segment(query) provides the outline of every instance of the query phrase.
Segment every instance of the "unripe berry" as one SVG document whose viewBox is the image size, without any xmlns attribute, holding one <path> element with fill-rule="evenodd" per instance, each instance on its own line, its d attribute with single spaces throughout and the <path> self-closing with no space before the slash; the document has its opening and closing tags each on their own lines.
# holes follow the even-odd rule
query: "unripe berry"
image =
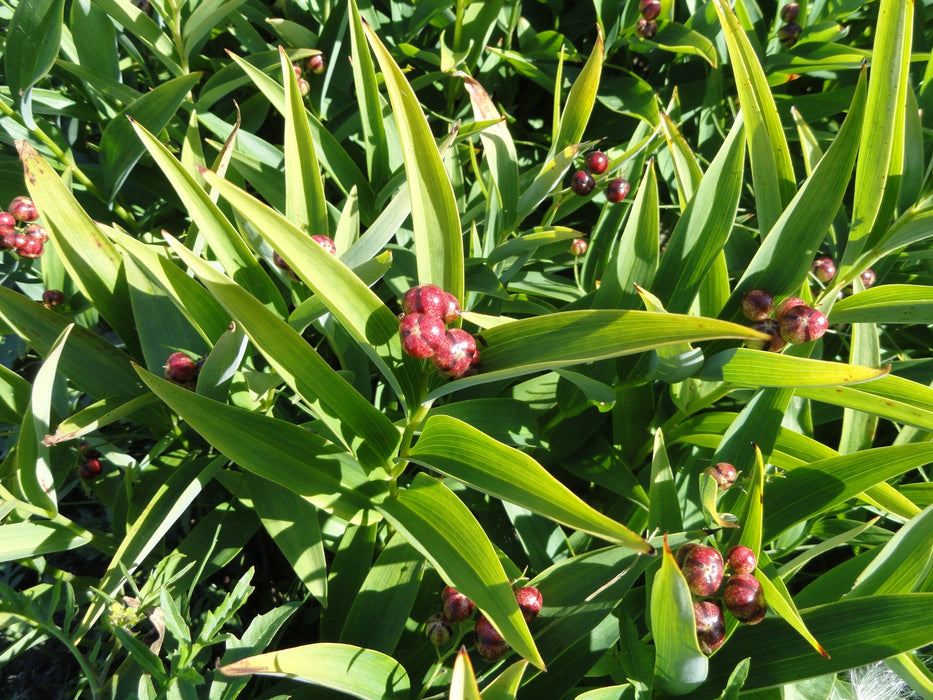
<svg viewBox="0 0 933 700">
<path fill-rule="evenodd" d="M 165 379 L 177 384 L 185 384 L 195 379 L 198 373 L 200 368 L 198 363 L 184 352 L 174 352 L 168 358 L 164 366 L 165 374 Z"/>
<path fill-rule="evenodd" d="M 752 324 L 753 329 L 770 336 L 770 341 L 766 340 L 761 340 L 749 339 L 745 341 L 746 346 L 753 349 L 764 350 L 774 352 L 778 352 L 784 348 L 787 344 L 781 335 L 780 328 L 780 324 L 774 319 L 767 318 Z"/>
<path fill-rule="evenodd" d="M 773 318 L 779 322 L 783 319 L 787 312 L 796 307 L 801 306 L 808 306 L 806 302 L 802 299 L 797 297 L 788 297 L 778 304 L 774 309 Z"/>
<path fill-rule="evenodd" d="M 306 79 L 302 78 L 298 78 L 297 83 L 298 89 L 301 96 L 307 96 L 310 92 L 310 85 Z"/>
<path fill-rule="evenodd" d="M 330 237 L 320 234 L 316 234 L 311 237 L 313 241 L 332 254 L 336 255 L 336 247 L 334 241 Z"/>
<path fill-rule="evenodd" d="M 726 555 L 726 563 L 731 569 L 737 573 L 748 574 L 753 573 L 757 565 L 757 560 L 753 550 L 748 547 L 740 545 L 736 545 L 729 549 Z"/>
<path fill-rule="evenodd" d="M 713 478 L 717 483 L 719 490 L 726 490 L 734 484 L 737 474 L 735 467 L 731 464 L 726 462 L 720 462 L 705 469 L 704 472 Z"/>
<path fill-rule="evenodd" d="M 441 319 L 424 314 L 412 313 L 404 316 L 401 320 L 399 326 L 399 331 L 401 335 L 403 351 L 412 356 L 422 359 L 426 359 L 433 356 L 438 347 L 446 341 L 444 324 Z"/>
<path fill-rule="evenodd" d="M 42 304 L 47 308 L 53 308 L 59 306 L 64 303 L 65 297 L 62 291 L 50 289 L 44 291 L 42 297 Z"/>
<path fill-rule="evenodd" d="M 832 280 L 835 277 L 837 269 L 833 260 L 828 257 L 820 257 L 813 261 L 811 268 L 819 281 L 825 284 Z"/>
<path fill-rule="evenodd" d="M 462 329 L 455 328 L 446 331 L 445 340 L 439 344 L 432 359 L 435 366 L 441 373 L 449 378 L 455 379 L 474 373 L 479 363 L 480 357 L 474 337 Z"/>
<path fill-rule="evenodd" d="M 18 222 L 31 222 L 38 218 L 39 213 L 32 199 L 26 196 L 18 196 L 12 200 L 8 207 L 8 213 L 12 215 Z"/>
<path fill-rule="evenodd" d="M 799 4 L 796 2 L 791 2 L 781 7 L 780 16 L 781 20 L 787 23 L 791 23 L 796 22 L 799 14 Z"/>
<path fill-rule="evenodd" d="M 657 19 L 661 12 L 661 3 L 656 0 L 641 0 L 639 7 L 643 18 L 648 21 L 655 20 Z"/>
<path fill-rule="evenodd" d="M 425 633 L 430 642 L 435 646 L 440 647 L 445 646 L 450 640 L 453 633 L 453 629 L 448 619 L 441 613 L 436 613 L 429 618 L 425 625 Z"/>
<path fill-rule="evenodd" d="M 635 32 L 641 37 L 645 39 L 651 39 L 656 33 L 658 29 L 657 21 L 652 20 L 648 20 L 643 17 L 637 20 Z"/>
<path fill-rule="evenodd" d="M 540 592 L 536 587 L 529 586 L 515 590 L 515 596 L 522 613 L 524 619 L 527 624 L 531 622 L 538 616 L 543 604 L 543 598 Z"/>
<path fill-rule="evenodd" d="M 585 254 L 588 248 L 588 243 L 583 239 L 578 238 L 572 240 L 570 247 L 570 251 L 573 256 L 577 257 Z"/>
<path fill-rule="evenodd" d="M 510 648 L 503 638 L 495 628 L 484 615 L 480 615 L 474 627 L 474 632 L 477 651 L 482 658 L 487 661 L 494 661 L 502 657 Z"/>
<path fill-rule="evenodd" d="M 774 301 L 772 295 L 764 289 L 752 289 L 744 295 L 742 302 L 742 312 L 749 320 L 758 321 L 768 318 L 774 307 Z"/>
<path fill-rule="evenodd" d="M 780 43 L 784 48 L 789 48 L 796 44 L 802 32 L 800 25 L 794 22 L 789 22 L 778 29 L 777 35 Z"/>
<path fill-rule="evenodd" d="M 79 475 L 82 479 L 90 479 L 99 476 L 102 470 L 102 465 L 98 459 L 93 457 L 85 460 L 80 467 L 78 471 Z"/>
<path fill-rule="evenodd" d="M 867 288 L 874 286 L 876 279 L 876 274 L 870 267 L 860 274 L 860 278 L 864 287 Z"/>
<path fill-rule="evenodd" d="M 816 340 L 824 335 L 828 327 L 828 321 L 823 313 L 808 306 L 798 306 L 790 310 L 785 314 L 780 323 L 782 337 L 789 343 L 797 344 Z"/>
<path fill-rule="evenodd" d="M 597 175 L 605 173 L 608 168 L 609 162 L 608 156 L 603 151 L 593 151 L 585 158 L 585 165 L 589 172 Z"/>
<path fill-rule="evenodd" d="M 14 216 L 8 212 L 0 212 L 0 227 L 13 227 L 18 223 Z"/>
<path fill-rule="evenodd" d="M 292 63 L 292 67 L 294 72 L 296 76 L 296 78 L 301 78 L 303 73 L 303 72 L 300 66 L 296 63 Z"/>
<path fill-rule="evenodd" d="M 715 548 L 704 545 L 696 545 L 689 550 L 684 558 L 681 567 L 682 572 L 692 593 L 701 597 L 710 596 L 718 590 L 722 581 L 724 569 L 723 558 Z"/>
<path fill-rule="evenodd" d="M 725 625 L 723 612 L 719 605 L 710 601 L 699 601 L 693 603 L 695 621 L 697 636 L 700 648 L 703 653 L 709 655 L 723 644 L 725 637 Z"/>
<path fill-rule="evenodd" d="M 426 284 L 411 288 L 405 293 L 402 299 L 402 309 L 406 314 L 415 313 L 420 313 L 449 322 L 456 319 L 455 311 L 452 319 L 447 319 L 451 312 L 451 299 L 456 304 L 456 299 L 438 286 L 431 284 Z M 459 311 L 458 303 L 456 311 Z"/>
<path fill-rule="evenodd" d="M 307 70 L 315 74 L 322 74 L 325 68 L 325 60 L 323 54 L 320 53 L 314 54 L 308 58 L 307 65 Z"/>
<path fill-rule="evenodd" d="M 16 248 L 17 253 L 21 258 L 34 259 L 42 256 L 44 247 L 43 243 L 40 239 L 23 235 L 24 240 L 20 241 L 17 239 L 18 244 Z"/>
<path fill-rule="evenodd" d="M 450 586 L 446 586 L 442 592 L 443 608 L 444 615 L 450 622 L 462 622 L 470 617 L 475 607 L 474 603 L 466 596 Z"/>
<path fill-rule="evenodd" d="M 606 197 L 609 202 L 618 203 L 624 200 L 630 190 L 630 183 L 626 180 L 622 178 L 616 178 L 611 181 L 607 187 L 606 193 Z"/>
<path fill-rule="evenodd" d="M 585 196 L 592 192 L 595 186 L 595 181 L 591 175 L 584 170 L 575 171 L 571 181 L 571 190 L 578 195 Z"/>
<path fill-rule="evenodd" d="M 746 624 L 756 624 L 764 619 L 767 608 L 765 599 L 761 589 L 761 584 L 753 574 L 747 573 L 739 573 L 730 577 L 726 583 L 723 592 L 723 601 L 726 608 L 739 621 Z"/>
</svg>

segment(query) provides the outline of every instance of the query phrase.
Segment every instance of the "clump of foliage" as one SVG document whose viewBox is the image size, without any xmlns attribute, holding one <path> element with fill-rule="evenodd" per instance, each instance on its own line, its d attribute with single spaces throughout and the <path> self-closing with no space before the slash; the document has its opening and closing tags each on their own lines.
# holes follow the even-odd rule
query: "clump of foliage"
<svg viewBox="0 0 933 700">
<path fill-rule="evenodd" d="M 583 698 L 851 696 L 847 671 L 881 661 L 924 697 L 933 693 L 933 676 L 916 651 L 933 642 L 932 387 L 933 313 L 930 46 L 926 4 L 902 2 L 671 2 L 340 2 L 21 0 L 6 6 L 0 103 L 0 193 L 31 198 L 48 237 L 38 258 L 0 251 L 0 421 L 4 422 L 0 471 L 2 694 L 18 698 L 39 687 L 67 688 L 66 697 L 318 697 L 322 687 L 363 698 L 455 697 Z M 402 297 L 418 285 L 436 285 L 460 307 L 436 322 L 439 343 L 476 339 L 457 371 L 403 351 Z M 728 555 L 711 586 L 692 588 L 674 555 L 695 545 Z M 472 601 L 465 615 L 443 613 L 449 587 Z M 806 310 L 806 328 L 780 333 L 790 308 Z M 742 315 L 750 291 L 769 297 L 768 310 Z M 533 589 L 535 616 L 518 607 Z"/>
</svg>

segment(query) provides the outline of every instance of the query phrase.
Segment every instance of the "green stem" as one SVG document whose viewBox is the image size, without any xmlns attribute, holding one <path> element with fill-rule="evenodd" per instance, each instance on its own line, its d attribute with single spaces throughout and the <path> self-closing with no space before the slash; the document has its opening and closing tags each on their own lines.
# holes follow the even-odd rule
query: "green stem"
<svg viewBox="0 0 933 700">
<path fill-rule="evenodd" d="M 419 405 L 415 412 L 411 416 L 403 432 L 399 454 L 399 458 L 391 474 L 393 480 L 402 474 L 408 465 L 408 457 L 415 434 L 421 427 L 425 421 L 429 412 L 433 402 L 426 402 Z"/>
</svg>

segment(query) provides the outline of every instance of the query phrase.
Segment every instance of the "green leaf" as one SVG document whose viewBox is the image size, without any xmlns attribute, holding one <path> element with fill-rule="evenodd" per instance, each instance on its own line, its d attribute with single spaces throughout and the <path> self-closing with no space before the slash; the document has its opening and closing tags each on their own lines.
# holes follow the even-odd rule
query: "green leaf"
<svg viewBox="0 0 933 700">
<path fill-rule="evenodd" d="M 453 188 L 426 118 L 408 81 L 372 28 L 365 24 L 364 30 L 382 71 L 397 125 L 404 156 L 405 170 L 411 198 L 411 214 L 420 284 L 431 283 L 439 286 L 462 302 L 464 292 L 463 249 L 461 225 Z"/>
<path fill-rule="evenodd" d="M 683 530 L 682 515 L 673 473 L 667 453 L 662 430 L 658 429 L 655 433 L 651 469 L 649 495 L 650 501 L 648 519 L 648 531 L 656 530 L 662 532 L 679 532 Z"/>
<path fill-rule="evenodd" d="M 490 683 L 482 690 L 482 700 L 515 700 L 518 694 L 524 672 L 528 665 L 528 661 L 522 660 L 509 666 L 503 671 Z"/>
<path fill-rule="evenodd" d="M 106 12 L 109 17 L 127 30 L 130 34 L 134 36 L 145 46 L 150 49 L 155 57 L 175 76 L 181 76 L 186 72 L 180 65 L 171 36 L 163 32 L 153 19 L 144 11 L 132 3 L 127 3 L 120 0 L 93 0 L 96 5 Z"/>
<path fill-rule="evenodd" d="M 222 26 L 222 22 L 226 16 L 234 12 L 246 0 L 212 0 L 198 3 L 185 22 L 182 28 L 183 55 L 187 62 L 193 53 L 213 31 L 215 27 Z"/>
<path fill-rule="evenodd" d="M 703 173 L 695 156 L 683 136 L 666 113 L 661 113 L 660 118 L 661 129 L 664 134 L 671 155 L 674 172 L 676 178 L 678 199 L 681 211 L 684 212 L 702 181 Z"/>
<path fill-rule="evenodd" d="M 401 699 L 410 697 L 408 676 L 403 666 L 389 656 L 367 649 L 350 645 L 331 643 L 318 643 L 291 648 L 250 657 L 219 667 L 219 671 L 225 675 L 236 676 L 255 674 L 290 678 L 336 690 L 366 700 Z"/>
<path fill-rule="evenodd" d="M 763 69 L 750 42 L 731 7 L 722 0 L 713 0 L 713 4 L 721 22 L 746 127 L 759 228 L 762 238 L 769 232 L 795 194 L 796 184 L 788 147 L 776 106 Z"/>
<path fill-rule="evenodd" d="M 34 521 L 7 523 L 0 526 L 0 562 L 16 561 L 74 549 L 89 544 L 89 539 L 58 522 L 39 520 Z"/>
<path fill-rule="evenodd" d="M 367 171 L 372 182 L 378 185 L 386 181 L 389 171 L 389 151 L 387 144 L 382 104 L 372 57 L 367 45 L 361 17 L 355 0 L 350 0 L 348 11 L 351 37 L 351 51 L 353 76 L 362 124 L 367 163 Z"/>
<path fill-rule="evenodd" d="M 17 3 L 5 31 L 4 62 L 4 77 L 14 101 L 14 106 L 21 115 L 27 128 L 36 128 L 32 115 L 31 94 L 33 86 L 49 72 L 59 52 L 64 16 L 64 0 L 32 0 Z"/>
<path fill-rule="evenodd" d="M 597 26 L 598 34 L 590 55 L 572 86 L 560 117 L 557 133 L 549 151 L 552 155 L 577 143 L 582 139 L 594 105 L 601 75 L 603 70 L 604 48 L 602 30 Z"/>
<path fill-rule="evenodd" d="M 803 637 L 820 656 L 829 660 L 830 656 L 817 639 L 810 631 L 798 610 L 783 580 L 769 564 L 766 554 L 759 562 L 759 569 L 766 569 L 757 576 L 761 586 L 761 591 L 769 609 L 781 617 Z"/>
<path fill-rule="evenodd" d="M 709 381 L 725 381 L 736 384 L 761 387 L 808 387 L 831 386 L 871 381 L 886 375 L 890 368 L 880 369 L 812 359 L 745 348 L 738 348 L 718 353 L 707 360 L 701 373 L 702 378 Z"/>
<path fill-rule="evenodd" d="M 677 54 L 695 55 L 704 58 L 715 69 L 718 65 L 718 58 L 715 46 L 707 37 L 676 22 L 667 22 L 663 28 L 653 39 L 653 43 L 659 48 Z"/>
<path fill-rule="evenodd" d="M 4 365 L 0 365 L 0 421 L 10 423 L 17 423 L 26 412 L 28 403 L 30 399 L 31 387 L 30 383 Z"/>
<path fill-rule="evenodd" d="M 577 155 L 592 144 L 588 142 L 570 145 L 559 151 L 541 167 L 531 184 L 524 188 L 519 201 L 519 223 L 536 209 L 541 202 L 558 186 Z"/>
<path fill-rule="evenodd" d="M 455 658 L 451 675 L 449 700 L 480 700 L 480 692 L 469 655 L 465 647 L 461 647 Z"/>
<path fill-rule="evenodd" d="M 665 537 L 662 565 L 654 578 L 650 603 L 651 629 L 656 651 L 655 664 L 655 680 L 657 687 L 674 696 L 689 694 L 706 679 L 708 672 L 708 660 L 698 646 L 692 597 L 688 585 L 674 559 Z"/>
<path fill-rule="evenodd" d="M 532 458 L 520 451 L 494 440 L 478 430 L 454 418 L 435 414 L 426 421 L 419 439 L 409 454 L 409 458 L 497 498 L 514 503 L 565 525 L 648 554 L 653 551 L 651 545 L 631 531 L 595 510 L 580 499 Z"/>
<path fill-rule="evenodd" d="M 145 151 L 145 147 L 133 133 L 134 126 L 139 126 L 153 132 L 159 132 L 169 123 L 192 88 L 200 81 L 202 73 L 192 73 L 164 82 L 145 93 L 126 108 L 104 128 L 100 141 L 101 163 L 111 200 L 115 198 L 130 172 Z"/>
<path fill-rule="evenodd" d="M 133 414 L 140 409 L 158 401 L 156 396 L 148 392 L 143 395 L 129 400 L 119 397 L 108 397 L 94 403 L 62 421 L 55 430 L 54 434 L 44 436 L 43 443 L 50 446 L 81 437 Z"/>
<path fill-rule="evenodd" d="M 928 324 L 933 323 L 933 286 L 927 286 L 911 284 L 893 284 L 874 287 L 851 295 L 835 303 L 832 310 L 832 322 L 840 324 L 845 323 L 883 323 Z"/>
<path fill-rule="evenodd" d="M 750 328 L 713 319 L 674 314 L 621 310 L 586 310 L 561 312 L 511 322 L 489 328 L 482 333 L 482 368 L 480 374 L 452 382 L 430 393 L 428 399 L 436 398 L 463 387 L 596 360 L 648 351 L 663 346 L 719 338 L 757 338 L 761 336 Z"/>
<path fill-rule="evenodd" d="M 423 473 L 418 473 L 409 488 L 401 492 L 398 498 L 385 500 L 376 508 L 397 529 L 432 563 L 446 583 L 469 597 L 490 620 L 514 650 L 538 668 L 544 670 L 544 664 L 518 607 L 511 585 L 499 559 L 486 534 L 471 512 L 445 485 Z"/>
</svg>

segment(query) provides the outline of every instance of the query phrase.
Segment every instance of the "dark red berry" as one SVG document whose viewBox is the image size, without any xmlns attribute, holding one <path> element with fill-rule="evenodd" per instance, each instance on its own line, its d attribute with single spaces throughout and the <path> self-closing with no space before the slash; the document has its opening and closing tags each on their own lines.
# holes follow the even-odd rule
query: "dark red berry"
<svg viewBox="0 0 933 700">
<path fill-rule="evenodd" d="M 658 27 L 657 22 L 653 20 L 648 20 L 643 17 L 636 22 L 636 34 L 645 39 L 651 39 L 657 33 Z"/>
<path fill-rule="evenodd" d="M 737 573 L 749 574 L 754 572 L 757 565 L 757 561 L 754 551 L 748 547 L 741 545 L 736 545 L 729 549 L 726 555 L 726 563 L 731 569 Z"/>
<path fill-rule="evenodd" d="M 768 318 L 760 321 L 756 321 L 751 327 L 755 330 L 770 336 L 770 341 L 766 340 L 746 340 L 746 346 L 754 349 L 778 352 L 784 348 L 787 344 L 781 335 L 780 328 L 780 324 L 774 319 Z"/>
<path fill-rule="evenodd" d="M 438 286 L 431 284 L 426 284 L 411 288 L 405 293 L 402 299 L 402 309 L 407 314 L 420 313 L 447 321 L 451 299 L 457 300 Z"/>
<path fill-rule="evenodd" d="M 742 310 L 744 315 L 751 320 L 756 321 L 762 320 L 768 318 L 774 307 L 774 301 L 772 295 L 764 289 L 752 289 L 744 295 L 742 302 Z"/>
<path fill-rule="evenodd" d="M 446 341 L 444 322 L 439 318 L 418 313 L 412 313 L 404 316 L 401 320 L 399 326 L 399 331 L 401 335 L 403 351 L 414 357 L 425 359 L 432 357 L 440 345 Z"/>
<path fill-rule="evenodd" d="M 606 196 L 608 201 L 614 203 L 618 203 L 624 200 L 627 195 L 630 191 L 630 183 L 626 180 L 622 178 L 615 178 L 607 185 Z"/>
<path fill-rule="evenodd" d="M 755 624 L 761 621 L 765 616 L 767 608 L 765 599 L 761 589 L 761 584 L 753 574 L 747 573 L 737 573 L 728 579 L 723 590 L 723 601 L 726 608 L 736 619 L 745 624 Z"/>
<path fill-rule="evenodd" d="M 44 244 L 48 239 L 48 235 L 44 227 L 39 224 L 32 223 L 23 228 L 23 234 L 29 238 L 32 238 L 38 240 Z"/>
<path fill-rule="evenodd" d="M 794 22 L 789 22 L 778 29 L 777 35 L 780 44 L 785 48 L 789 48 L 796 44 L 802 32 L 800 25 Z"/>
<path fill-rule="evenodd" d="M 515 596 L 522 613 L 524 619 L 526 623 L 530 623 L 538 616 L 543 604 L 543 598 L 540 592 L 536 587 L 529 586 L 520 588 L 515 591 Z"/>
<path fill-rule="evenodd" d="M 432 360 L 435 366 L 445 376 L 454 379 L 466 376 L 479 361 L 479 354 L 474 337 L 462 329 L 455 328 L 446 331 L 445 340 L 437 348 Z"/>
<path fill-rule="evenodd" d="M 475 606 L 469 598 L 450 586 L 446 586 L 442 592 L 443 608 L 444 616 L 452 622 L 463 622 L 471 616 Z"/>
<path fill-rule="evenodd" d="M 31 222 L 38 218 L 39 214 L 34 202 L 28 196 L 18 196 L 12 200 L 8 207 L 8 213 L 12 215 L 18 222 Z"/>
<path fill-rule="evenodd" d="M 661 3 L 656 0 L 641 0 L 639 5 L 642 16 L 646 21 L 656 20 L 661 11 Z"/>
<path fill-rule="evenodd" d="M 446 645 L 450 640 L 453 633 L 453 629 L 449 620 L 441 613 L 436 613 L 429 618 L 425 625 L 425 632 L 428 639 L 434 646 L 441 647 Z"/>
<path fill-rule="evenodd" d="M 62 291 L 49 289 L 43 292 L 42 299 L 42 304 L 48 308 L 53 308 L 59 306 L 64 303 L 65 297 Z"/>
<path fill-rule="evenodd" d="M 796 2 L 790 2 L 782 7 L 780 11 L 780 16 L 781 20 L 787 23 L 791 23 L 796 22 L 799 14 L 799 4 Z"/>
<path fill-rule="evenodd" d="M 14 226 L 0 225 L 0 248 L 5 249 L 11 249 L 16 247 L 16 241 L 17 231 Z"/>
<path fill-rule="evenodd" d="M 827 283 L 835 277 L 837 269 L 833 260 L 828 257 L 822 257 L 817 259 L 812 263 L 811 268 L 819 281 Z"/>
<path fill-rule="evenodd" d="M 598 175 L 606 172 L 608 168 L 609 162 L 608 156 L 603 151 L 593 151 L 586 157 L 585 162 L 586 169 L 591 173 Z"/>
<path fill-rule="evenodd" d="M 710 601 L 699 601 L 693 603 L 695 621 L 697 637 L 701 651 L 708 655 L 720 647 L 725 639 L 725 625 L 723 612 L 719 605 Z"/>
<path fill-rule="evenodd" d="M 780 323 L 782 337 L 789 343 L 802 343 L 816 340 L 824 335 L 828 327 L 828 321 L 823 313 L 808 306 L 797 306 L 785 313 Z"/>
<path fill-rule="evenodd" d="M 94 478 L 100 475 L 102 470 L 102 466 L 100 462 L 97 458 L 89 458 L 82 463 L 78 471 L 79 475 L 82 479 L 89 479 Z"/>
<path fill-rule="evenodd" d="M 13 227 L 18 223 L 14 216 L 8 212 L 0 212 L 0 227 Z"/>
<path fill-rule="evenodd" d="M 860 274 L 860 278 L 864 287 L 867 288 L 874 286 L 876 279 L 876 274 L 870 267 Z"/>
<path fill-rule="evenodd" d="M 336 247 L 334 241 L 329 237 L 321 234 L 317 234 L 310 237 L 320 246 L 332 254 L 336 255 Z"/>
<path fill-rule="evenodd" d="M 721 462 L 708 467 L 704 470 L 706 474 L 710 475 L 717 483 L 719 490 L 726 490 L 734 484 L 737 474 L 735 467 L 731 464 L 726 462 Z"/>
<path fill-rule="evenodd" d="M 169 381 L 179 384 L 185 384 L 196 378 L 199 370 L 199 364 L 184 352 L 175 352 L 169 356 L 164 367 L 165 371 L 165 378 Z"/>
<path fill-rule="evenodd" d="M 570 251 L 573 256 L 577 257 L 582 255 L 586 253 L 588 246 L 587 242 L 583 239 L 578 238 L 572 240 L 570 247 Z"/>
<path fill-rule="evenodd" d="M 325 60 L 323 54 L 319 53 L 309 57 L 307 63 L 307 70 L 315 74 L 321 74 L 325 68 Z"/>
<path fill-rule="evenodd" d="M 501 635 L 484 615 L 480 615 L 474 627 L 474 632 L 477 651 L 481 657 L 487 661 L 494 661 L 502 657 L 510 648 Z"/>
<path fill-rule="evenodd" d="M 692 593 L 702 597 L 710 596 L 718 590 L 722 582 L 724 567 L 722 556 L 715 548 L 704 545 L 698 545 L 691 548 L 684 558 L 681 568 L 683 574 Z"/>
<path fill-rule="evenodd" d="M 44 248 L 43 242 L 38 238 L 30 237 L 23 235 L 24 240 L 20 241 L 18 237 L 16 251 L 19 256 L 23 258 L 32 259 L 38 258 L 42 256 Z"/>
<path fill-rule="evenodd" d="M 780 322 L 789 310 L 799 306 L 808 306 L 806 302 L 802 299 L 797 297 L 787 297 L 775 307 L 773 313 L 773 318 L 779 322 Z"/>
<path fill-rule="evenodd" d="M 591 175 L 586 170 L 580 170 L 575 172 L 571 181 L 571 190 L 578 195 L 583 196 L 588 195 L 595 188 L 595 181 Z"/>
</svg>

